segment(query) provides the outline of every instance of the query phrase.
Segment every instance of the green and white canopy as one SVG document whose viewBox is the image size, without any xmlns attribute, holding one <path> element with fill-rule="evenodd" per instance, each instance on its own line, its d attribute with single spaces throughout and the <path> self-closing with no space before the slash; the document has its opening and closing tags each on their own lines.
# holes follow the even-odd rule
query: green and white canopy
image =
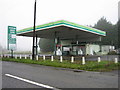
<svg viewBox="0 0 120 90">
<path fill-rule="evenodd" d="M 36 26 L 36 33 L 38 37 L 43 38 L 47 38 L 52 39 L 56 37 L 59 37 L 59 39 L 64 40 L 72 40 L 76 39 L 77 36 L 78 41 L 85 40 L 85 41 L 88 40 L 86 41 L 92 40 L 96 40 L 100 38 L 102 36 L 106 36 L 106 32 L 93 28 L 86 26 L 81 25 L 74 23 L 63 20 L 61 20 L 59 21 L 53 22 L 41 25 Z M 17 31 L 17 35 L 19 36 L 23 36 L 32 37 L 33 35 L 33 27 L 29 27 L 31 28 L 27 28 Z"/>
</svg>

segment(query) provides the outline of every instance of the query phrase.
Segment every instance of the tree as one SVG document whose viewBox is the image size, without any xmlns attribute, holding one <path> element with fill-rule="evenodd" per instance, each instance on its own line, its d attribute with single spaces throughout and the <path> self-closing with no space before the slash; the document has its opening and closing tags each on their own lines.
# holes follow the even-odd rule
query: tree
<svg viewBox="0 0 120 90">
<path fill-rule="evenodd" d="M 118 48 L 120 48 L 120 18 L 116 25 L 116 29 L 118 30 Z"/>
<path fill-rule="evenodd" d="M 113 26 L 111 22 L 107 21 L 105 17 L 103 17 L 99 20 L 98 20 L 97 24 L 93 25 L 95 26 L 93 27 L 101 30 L 106 31 L 112 30 L 110 29 L 114 27 Z"/>
<path fill-rule="evenodd" d="M 49 39 L 41 38 L 39 42 L 39 45 L 41 52 L 53 52 L 54 50 L 54 40 L 53 39 Z"/>
<path fill-rule="evenodd" d="M 118 38 L 118 32 L 119 34 L 120 32 L 120 21 L 117 22 L 117 24 L 113 25 L 111 22 L 107 21 L 105 17 L 103 17 L 99 20 L 98 21 L 94 26 L 94 28 L 96 28 L 102 30 L 106 32 L 106 36 L 104 37 L 102 37 L 102 39 L 101 44 L 106 45 L 114 45 L 117 49 L 119 47 L 120 49 L 120 43 L 118 43 L 118 39 L 119 37 L 120 39 L 120 34 Z M 47 39 L 41 38 L 39 42 L 39 45 L 42 52 L 53 52 L 54 50 L 54 40 L 52 39 Z M 90 27 L 92 27 L 91 25 Z"/>
<path fill-rule="evenodd" d="M 117 36 L 118 32 L 117 29 L 117 25 L 113 25 L 111 22 L 107 21 L 105 17 L 103 17 L 99 20 L 98 20 L 97 24 L 93 25 L 95 26 L 93 27 L 101 30 L 106 31 L 106 37 L 102 37 L 102 39 L 101 43 L 107 45 L 115 45 L 117 48 L 118 44 L 118 34 Z"/>
</svg>

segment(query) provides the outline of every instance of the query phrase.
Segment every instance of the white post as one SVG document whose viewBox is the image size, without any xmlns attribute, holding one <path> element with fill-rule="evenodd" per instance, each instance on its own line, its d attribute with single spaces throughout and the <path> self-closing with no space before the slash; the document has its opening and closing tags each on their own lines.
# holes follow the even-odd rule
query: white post
<svg viewBox="0 0 120 90">
<path fill-rule="evenodd" d="M 32 55 L 30 55 L 30 59 L 32 60 Z"/>
<path fill-rule="evenodd" d="M 22 58 L 20 54 L 20 60 Z"/>
<path fill-rule="evenodd" d="M 51 61 L 53 61 L 53 56 L 51 56 Z"/>
<path fill-rule="evenodd" d="M 38 60 L 38 55 L 36 55 L 36 60 Z"/>
<path fill-rule="evenodd" d="M 9 58 L 9 55 L 6 56 Z"/>
<path fill-rule="evenodd" d="M 118 63 L 118 58 L 115 58 L 115 63 Z"/>
<path fill-rule="evenodd" d="M 45 55 L 43 55 L 43 60 L 45 60 Z"/>
<path fill-rule="evenodd" d="M 60 58 L 60 62 L 63 62 L 63 59 L 61 55 Z"/>
<path fill-rule="evenodd" d="M 72 55 L 71 59 L 71 63 L 75 62 L 74 61 L 74 57 Z"/>
<path fill-rule="evenodd" d="M 15 55 L 15 59 L 17 59 L 17 55 Z"/>
<path fill-rule="evenodd" d="M 1 59 L 3 57 L 2 53 L 1 55 Z"/>
<path fill-rule="evenodd" d="M 27 59 L 26 55 L 25 54 L 25 59 Z"/>
<path fill-rule="evenodd" d="M 101 62 L 101 58 L 99 56 L 98 59 L 98 63 Z"/>
<path fill-rule="evenodd" d="M 85 57 L 82 57 L 82 63 L 84 66 L 85 62 Z"/>
</svg>

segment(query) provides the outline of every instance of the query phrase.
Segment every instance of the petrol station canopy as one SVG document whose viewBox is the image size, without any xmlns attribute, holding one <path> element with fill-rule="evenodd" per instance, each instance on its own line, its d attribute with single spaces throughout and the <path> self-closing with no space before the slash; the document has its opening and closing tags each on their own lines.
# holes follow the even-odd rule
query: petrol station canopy
<svg viewBox="0 0 120 90">
<path fill-rule="evenodd" d="M 63 20 L 59 20 L 61 21 L 57 21 L 41 25 L 36 26 L 36 29 L 35 29 L 37 37 L 49 39 L 59 38 L 61 40 L 73 40 L 73 41 L 77 39 L 77 41 L 99 41 L 101 36 L 106 36 L 106 32 L 93 28 L 86 26 L 81 25 L 74 23 Z M 27 28 L 17 31 L 17 36 L 22 36 L 33 37 L 33 27 L 29 27 L 31 28 Z"/>
</svg>

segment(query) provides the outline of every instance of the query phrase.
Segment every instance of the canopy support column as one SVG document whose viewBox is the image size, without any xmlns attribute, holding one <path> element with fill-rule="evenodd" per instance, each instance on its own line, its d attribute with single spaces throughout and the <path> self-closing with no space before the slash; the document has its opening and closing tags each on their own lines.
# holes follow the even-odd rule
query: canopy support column
<svg viewBox="0 0 120 90">
<path fill-rule="evenodd" d="M 54 55 L 56 56 L 56 47 L 57 43 L 56 32 L 53 34 L 55 34 L 54 41 L 54 53 L 55 51 Z"/>
<path fill-rule="evenodd" d="M 76 35 L 76 44 L 78 45 L 79 44 L 78 39 L 78 35 Z M 76 47 L 76 55 L 78 55 L 78 47 Z"/>
</svg>

